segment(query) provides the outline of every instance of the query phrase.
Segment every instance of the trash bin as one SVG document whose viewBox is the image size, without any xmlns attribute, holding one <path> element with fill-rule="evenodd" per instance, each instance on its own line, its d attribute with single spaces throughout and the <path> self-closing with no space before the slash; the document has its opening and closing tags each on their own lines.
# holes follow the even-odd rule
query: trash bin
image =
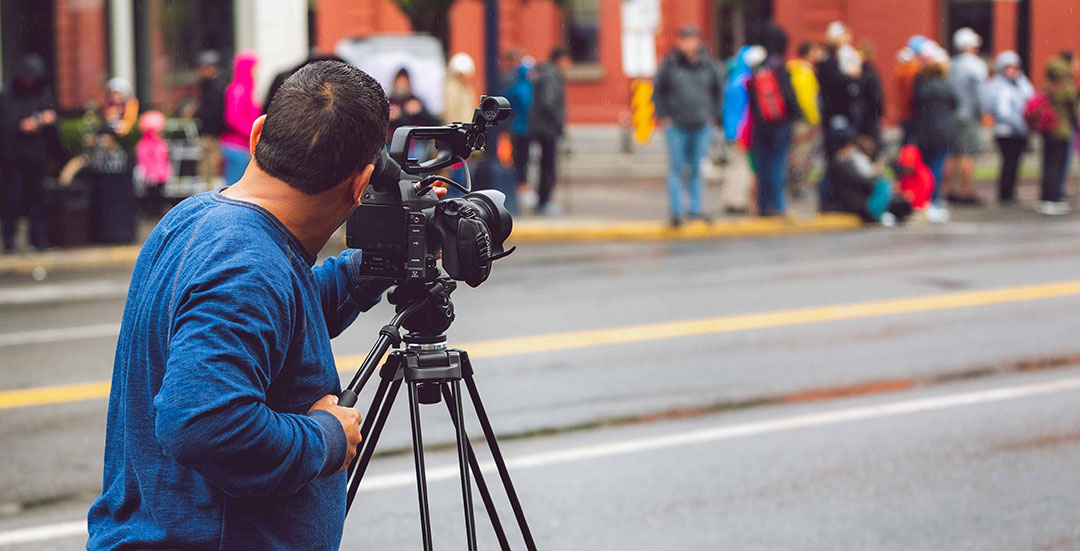
<svg viewBox="0 0 1080 551">
<path fill-rule="evenodd" d="M 111 172 L 90 171 L 86 175 L 91 191 L 91 206 L 93 217 L 93 234 L 95 242 L 113 244 L 133 242 L 136 238 L 138 210 L 131 171 Z"/>
<path fill-rule="evenodd" d="M 45 180 L 44 193 L 44 202 L 46 217 L 46 226 L 47 240 L 51 245 L 61 247 L 71 247 L 85 245 L 91 242 L 92 231 L 91 220 L 92 222 L 90 192 L 87 180 L 78 178 L 66 186 L 62 186 L 54 178 Z"/>
</svg>

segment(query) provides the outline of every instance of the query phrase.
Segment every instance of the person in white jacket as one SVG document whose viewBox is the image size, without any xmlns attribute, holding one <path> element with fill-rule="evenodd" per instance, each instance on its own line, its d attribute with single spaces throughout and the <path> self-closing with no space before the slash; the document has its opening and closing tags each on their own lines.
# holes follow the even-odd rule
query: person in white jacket
<svg viewBox="0 0 1080 551">
<path fill-rule="evenodd" d="M 1029 130 L 1024 115 L 1025 107 L 1035 92 L 1031 83 L 1022 71 L 1020 57 L 1016 52 L 1009 50 L 999 53 L 996 59 L 996 74 L 985 86 L 983 97 L 984 111 L 992 115 L 994 122 L 994 132 L 1001 155 L 1001 167 L 999 183 L 998 199 L 1001 204 L 1015 203 L 1015 192 L 1020 158 L 1027 146 Z"/>
</svg>

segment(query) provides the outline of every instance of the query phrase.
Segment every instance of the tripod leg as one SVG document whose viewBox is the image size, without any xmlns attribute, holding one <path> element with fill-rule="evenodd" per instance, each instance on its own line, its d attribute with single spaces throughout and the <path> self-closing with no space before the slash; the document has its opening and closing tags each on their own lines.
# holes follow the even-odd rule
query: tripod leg
<svg viewBox="0 0 1080 551">
<path fill-rule="evenodd" d="M 402 382 L 400 379 L 396 380 L 389 384 L 389 390 L 383 390 L 383 384 L 390 382 L 384 378 L 369 410 L 369 417 L 365 421 L 365 425 L 372 419 L 376 419 L 369 432 L 363 432 L 362 451 L 351 467 L 348 478 L 348 487 L 346 512 L 347 514 L 353 502 L 361 480 L 367 468 Z M 378 415 L 373 413 L 378 405 Z"/>
<path fill-rule="evenodd" d="M 464 513 L 467 542 L 469 551 L 476 551 L 475 513 L 473 504 L 468 463 L 469 454 L 467 438 L 464 423 L 461 398 L 461 386 L 459 380 L 454 380 L 452 384 L 455 407 L 451 413 L 456 429 L 457 447 Z M 445 393 L 447 383 L 440 384 Z"/>
<path fill-rule="evenodd" d="M 472 370 L 468 369 L 464 381 L 468 390 L 487 443 L 498 471 L 528 550 L 536 551 L 536 545 L 528 526 L 520 501 L 515 490 L 489 420 L 477 390 L 472 374 Z"/>
<path fill-rule="evenodd" d="M 413 452 L 416 472 L 419 507 L 423 546 L 424 551 L 432 551 L 432 542 L 430 516 L 424 459 L 417 383 L 411 381 L 408 385 L 413 446 Z"/>
<path fill-rule="evenodd" d="M 480 493 L 500 546 L 503 551 L 510 551 L 510 546 L 496 509 L 490 492 L 476 458 L 475 453 L 471 444 L 466 436 L 465 442 L 469 463 L 478 489 Z M 460 410 L 460 400 L 458 400 L 459 407 L 455 409 L 453 398 L 448 390 L 444 385 L 443 390 L 443 398 L 457 429 L 458 424 L 458 414 L 455 412 Z"/>
</svg>

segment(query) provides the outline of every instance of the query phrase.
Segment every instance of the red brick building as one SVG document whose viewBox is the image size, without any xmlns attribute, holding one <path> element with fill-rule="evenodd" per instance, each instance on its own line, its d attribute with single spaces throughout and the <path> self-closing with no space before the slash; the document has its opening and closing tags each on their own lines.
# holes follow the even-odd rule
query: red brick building
<svg viewBox="0 0 1080 551">
<path fill-rule="evenodd" d="M 887 80 L 895 53 L 912 34 L 925 34 L 947 45 L 953 30 L 969 25 L 985 36 L 985 53 L 992 54 L 1005 49 L 1017 49 L 1029 62 L 1035 82 L 1041 82 L 1047 58 L 1065 49 L 1080 50 L 1080 0 L 660 0 L 661 26 L 655 40 L 659 56 L 669 50 L 678 27 L 689 22 L 700 26 L 713 53 L 726 57 L 753 38 L 754 29 L 771 18 L 792 33 L 792 46 L 805 39 L 821 40 L 825 26 L 832 20 L 843 20 L 851 26 L 857 39 L 870 39 L 876 47 L 875 61 Z M 566 0 L 562 9 L 550 0 L 500 0 L 500 40 L 503 51 L 515 46 L 542 60 L 554 45 L 569 43 L 579 59 L 568 84 L 569 116 L 574 123 L 615 123 L 628 108 L 630 79 L 622 73 L 620 0 Z M 409 23 L 390 0 L 318 0 L 316 11 L 317 47 L 330 51 L 339 39 L 369 34 L 409 32 Z M 483 0 L 458 0 L 449 14 L 449 52 L 468 51 L 478 62 L 478 75 L 483 75 Z"/>
</svg>

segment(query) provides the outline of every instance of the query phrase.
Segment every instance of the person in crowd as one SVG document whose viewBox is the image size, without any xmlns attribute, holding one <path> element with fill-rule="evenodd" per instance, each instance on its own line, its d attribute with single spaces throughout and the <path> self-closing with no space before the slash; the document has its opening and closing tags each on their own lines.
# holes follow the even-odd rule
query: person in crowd
<svg viewBox="0 0 1080 551">
<path fill-rule="evenodd" d="M 722 125 L 726 140 L 731 144 L 731 155 L 724 184 L 720 191 L 720 202 L 728 214 L 756 214 L 756 184 L 753 163 L 749 152 L 752 127 L 747 86 L 752 74 L 752 69 L 765 61 L 767 54 L 764 48 L 759 45 L 743 46 L 728 64 L 728 76 L 725 83 L 722 104 Z"/>
<path fill-rule="evenodd" d="M 988 67 L 978 53 L 983 39 L 970 27 L 963 27 L 953 34 L 953 45 L 958 53 L 952 59 L 950 70 L 950 80 L 955 90 L 958 101 L 957 114 L 957 127 L 951 147 L 951 154 L 944 184 L 945 197 L 951 203 L 958 205 L 978 205 L 981 201 L 975 196 L 973 180 L 975 157 L 981 152 L 982 130 L 981 90 L 988 76 Z M 954 185 L 957 172 L 959 176 L 959 185 Z"/>
<path fill-rule="evenodd" d="M 923 161 L 921 153 L 917 146 L 910 144 L 901 145 L 895 164 L 894 171 L 897 177 L 897 187 L 916 211 L 924 211 L 929 205 L 934 185 L 934 178 L 929 168 Z"/>
<path fill-rule="evenodd" d="M 1063 189 L 1071 139 L 1076 131 L 1078 123 L 1077 91 L 1067 61 L 1056 55 L 1047 64 L 1046 73 L 1048 81 L 1045 93 L 1054 114 L 1053 125 L 1043 130 L 1043 151 L 1041 197 L 1041 202 L 1038 208 L 1039 212 L 1046 215 L 1066 215 L 1070 209 L 1063 196 Z"/>
<path fill-rule="evenodd" d="M 711 140 L 713 125 L 721 122 L 724 81 L 720 68 L 704 48 L 699 29 L 691 24 L 681 27 L 674 50 L 663 61 L 654 80 L 653 100 L 659 125 L 664 129 L 669 155 L 668 185 L 670 221 L 673 227 L 678 227 L 684 217 L 709 221 L 704 211 L 702 195 L 704 186 L 700 166 Z M 689 210 L 685 213 L 682 207 L 682 193 L 687 186 L 689 193 Z M 684 171 L 688 173 L 685 186 L 683 177 Z"/>
<path fill-rule="evenodd" d="M 825 55 L 816 68 L 821 90 L 820 97 L 820 106 L 823 124 L 825 128 L 823 136 L 826 158 L 831 159 L 843 144 L 837 138 L 832 130 L 834 117 L 842 117 L 847 124 L 852 124 L 855 119 L 855 109 L 860 97 L 859 79 L 852 74 L 857 70 L 855 65 L 850 62 L 853 58 L 852 53 L 858 54 L 851 45 L 852 35 L 846 24 L 840 21 L 833 21 L 827 26 L 825 36 Z M 829 180 L 829 164 L 819 185 L 819 208 L 824 211 L 834 210 L 837 206 L 833 196 Z M 847 71 L 841 70 L 841 56 L 849 61 L 846 67 Z"/>
<path fill-rule="evenodd" d="M 166 121 L 165 115 L 158 111 L 149 111 L 142 114 L 139 119 L 138 125 L 141 135 L 135 149 L 137 165 L 140 169 L 145 187 L 148 213 L 155 218 L 161 215 L 163 211 L 164 201 L 163 189 L 171 174 L 169 147 L 163 137 Z"/>
<path fill-rule="evenodd" d="M 782 216 L 786 210 L 785 195 L 788 166 L 788 153 L 791 147 L 792 123 L 801 118 L 801 111 L 784 59 L 788 44 L 788 34 L 775 23 L 767 23 L 762 30 L 761 40 L 767 54 L 765 61 L 752 69 L 753 73 L 748 82 L 748 92 L 752 122 L 751 147 L 758 176 L 757 194 L 759 214 L 763 216 Z"/>
<path fill-rule="evenodd" d="M 557 171 L 557 141 L 564 135 L 566 119 L 565 74 L 573 63 L 568 49 L 559 46 L 552 51 L 549 61 L 537 66 L 533 103 L 529 115 L 529 125 L 533 138 L 539 143 L 541 151 L 538 196 L 536 210 L 537 214 L 556 214 L 557 210 L 551 202 L 556 183 Z"/>
<path fill-rule="evenodd" d="M 126 136 L 136 125 L 139 115 L 139 103 L 134 94 L 132 86 L 126 79 L 116 77 L 109 80 L 106 85 L 106 99 L 102 108 L 102 115 L 104 124 L 109 127 L 112 133 L 119 138 Z"/>
<path fill-rule="evenodd" d="M 398 128 L 404 126 L 425 126 L 438 124 L 438 119 L 431 114 L 421 100 L 413 92 L 412 88 L 411 77 L 407 69 L 403 67 L 395 75 L 389 97 L 389 129 L 387 137 L 387 144 L 391 140 L 394 132 Z"/>
<path fill-rule="evenodd" d="M 831 161 L 837 198 L 842 210 L 858 215 L 866 222 L 877 222 L 887 226 L 893 226 L 905 220 L 912 212 L 912 206 L 903 194 L 895 192 L 893 183 L 884 177 L 882 163 L 875 163 L 872 159 L 877 157 L 877 145 L 873 137 L 867 136 L 856 136 L 853 131 L 845 132 L 841 129 L 837 129 L 838 139 L 846 134 L 848 136 Z"/>
<path fill-rule="evenodd" d="M 534 207 L 537 201 L 536 195 L 528 185 L 527 179 L 531 141 L 529 123 L 529 114 L 532 106 L 534 93 L 533 76 L 534 60 L 530 57 L 522 57 L 514 73 L 515 77 L 504 90 L 503 94 L 512 106 L 511 118 L 505 126 L 511 138 L 514 169 L 519 199 L 528 206 Z"/>
<path fill-rule="evenodd" d="M 912 123 L 915 140 L 922 154 L 923 159 L 931 170 L 935 182 L 932 198 L 933 202 L 927 211 L 927 220 L 934 222 L 948 221 L 949 215 L 942 198 L 942 189 L 945 161 L 956 132 L 958 99 L 955 89 L 948 80 L 949 64 L 948 54 L 940 47 L 928 49 L 925 54 L 927 62 L 916 82 L 913 100 L 913 116 Z"/>
<path fill-rule="evenodd" d="M 447 124 L 455 122 L 470 122 L 478 105 L 479 97 L 471 80 L 475 74 L 475 62 L 469 54 L 462 52 L 452 55 L 448 63 L 444 99 L 443 122 Z"/>
<path fill-rule="evenodd" d="M 500 89 L 505 90 L 509 88 L 517 80 L 518 74 L 518 70 L 527 57 L 522 49 L 517 47 L 510 47 L 503 55 L 500 59 L 500 70 L 499 81 Z"/>
<path fill-rule="evenodd" d="M 875 48 L 873 42 L 867 39 L 862 39 L 859 43 L 857 51 L 860 57 L 861 65 L 859 71 L 859 94 L 858 111 L 855 118 L 855 130 L 861 136 L 867 136 L 874 140 L 876 146 L 875 151 L 880 152 L 882 145 L 882 135 L 881 120 L 884 115 L 885 107 L 885 100 L 883 87 L 879 71 L 873 61 L 875 54 Z"/>
<path fill-rule="evenodd" d="M 1026 105 L 1035 93 L 1031 83 L 1022 71 L 1020 56 L 1014 51 L 1009 50 L 999 53 L 995 60 L 996 74 L 987 84 L 983 98 L 984 102 L 983 111 L 990 114 L 994 120 L 993 130 L 1001 157 L 1001 166 L 998 190 L 998 201 L 1002 204 L 1013 204 L 1016 199 L 1016 185 L 1021 156 L 1027 146 L 1029 130 L 1024 115 Z"/>
<path fill-rule="evenodd" d="M 221 175 L 222 159 L 220 139 L 225 129 L 225 93 L 226 83 L 220 72 L 221 57 L 219 53 L 213 50 L 207 50 L 199 54 L 198 60 L 199 66 L 197 72 L 199 79 L 199 100 L 196 115 L 199 125 L 199 134 L 201 146 L 201 154 L 198 170 L 200 176 L 208 187 L 215 187 Z"/>
<path fill-rule="evenodd" d="M 232 80 L 227 86 L 225 95 L 224 116 L 225 128 L 221 138 L 221 148 L 224 159 L 226 185 L 235 184 L 243 175 L 250 160 L 250 136 L 252 125 L 263 113 L 254 98 L 254 72 L 258 61 L 254 53 L 242 52 L 236 55 L 234 62 L 234 72 Z"/>
<path fill-rule="evenodd" d="M 2 229 L 3 251 L 8 254 L 16 250 L 17 224 L 20 217 L 25 215 L 29 218 L 30 243 L 36 250 L 44 250 L 48 246 L 45 233 L 45 216 L 42 201 L 42 189 L 45 173 L 45 164 L 48 159 L 50 134 L 55 138 L 57 117 L 54 99 L 46 80 L 47 70 L 42 58 L 33 54 L 25 57 L 20 61 L 13 78 L 0 96 L 0 165 L 3 169 L 0 179 L 0 225 Z"/>
<path fill-rule="evenodd" d="M 896 64 L 893 73 L 894 91 L 902 133 L 902 144 L 911 144 L 913 140 L 911 120 L 913 115 L 913 98 L 915 82 L 924 65 L 918 53 L 920 48 L 930 40 L 921 35 L 913 35 L 907 42 L 905 46 L 897 54 Z"/>
<path fill-rule="evenodd" d="M 816 64 L 825 56 L 821 46 L 811 41 L 805 41 L 799 44 L 796 57 L 787 62 L 787 66 L 802 115 L 801 119 L 793 124 L 793 134 L 790 177 L 790 184 L 793 195 L 802 195 L 805 180 L 812 171 L 813 161 L 812 155 L 820 136 L 820 127 L 821 117 L 819 105 L 820 86 L 815 71 Z"/>
</svg>

